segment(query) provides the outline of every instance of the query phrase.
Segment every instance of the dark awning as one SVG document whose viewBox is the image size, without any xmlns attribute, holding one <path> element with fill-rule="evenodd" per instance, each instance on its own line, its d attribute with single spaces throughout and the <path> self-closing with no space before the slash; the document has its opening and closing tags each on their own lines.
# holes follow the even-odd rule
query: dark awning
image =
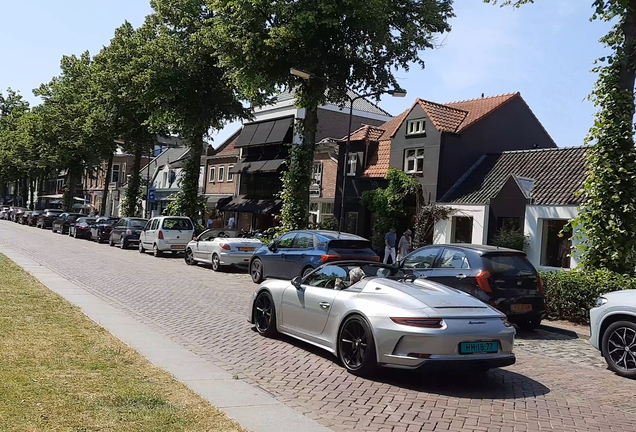
<svg viewBox="0 0 636 432">
<path fill-rule="evenodd" d="M 252 139 L 258 127 L 258 124 L 246 124 L 243 128 L 234 147 L 246 146 L 250 145 Z"/>
<path fill-rule="evenodd" d="M 283 203 L 280 199 L 251 199 L 244 196 L 239 196 L 234 198 L 229 202 L 219 207 L 221 211 L 264 214 L 272 212 Z"/>
<path fill-rule="evenodd" d="M 286 160 L 282 159 L 277 159 L 273 160 L 270 160 L 266 161 L 266 162 L 260 170 L 262 172 L 276 172 L 284 162 Z"/>
<path fill-rule="evenodd" d="M 292 125 L 293 118 L 290 117 L 286 118 L 277 120 L 270 133 L 266 143 L 280 143 L 284 142 L 287 134 Z"/>
<path fill-rule="evenodd" d="M 293 117 L 288 117 L 280 119 L 272 120 L 256 123 L 246 124 L 243 128 L 235 145 L 236 148 L 244 147 L 252 145 L 256 145 L 280 143 L 284 142 L 292 125 Z"/>
<path fill-rule="evenodd" d="M 240 174 L 248 169 L 250 164 L 249 162 L 243 162 L 241 161 L 237 163 L 230 169 L 229 168 L 229 173 L 234 174 Z"/>
</svg>

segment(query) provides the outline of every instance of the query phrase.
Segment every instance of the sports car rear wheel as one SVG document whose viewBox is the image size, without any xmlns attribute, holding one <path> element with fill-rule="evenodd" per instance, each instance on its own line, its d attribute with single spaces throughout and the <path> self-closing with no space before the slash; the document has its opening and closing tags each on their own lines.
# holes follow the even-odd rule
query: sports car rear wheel
<svg viewBox="0 0 636 432">
<path fill-rule="evenodd" d="M 338 345 L 339 356 L 343 364 L 348 371 L 357 375 L 370 375 L 377 370 L 377 360 L 375 352 L 375 345 L 372 332 L 370 326 L 364 318 L 358 315 L 353 315 L 346 319 L 339 332 Z"/>
<path fill-rule="evenodd" d="M 196 265 L 196 262 L 193 257 L 193 253 L 191 249 L 187 249 L 185 253 L 185 260 L 186 264 L 191 266 Z M 142 247 L 140 242 L 140 248 Z"/>
<path fill-rule="evenodd" d="M 257 331 L 262 335 L 269 337 L 273 337 L 277 334 L 275 309 L 273 300 L 271 296 L 268 292 L 261 292 L 256 299 L 254 310 L 254 320 Z"/>
</svg>

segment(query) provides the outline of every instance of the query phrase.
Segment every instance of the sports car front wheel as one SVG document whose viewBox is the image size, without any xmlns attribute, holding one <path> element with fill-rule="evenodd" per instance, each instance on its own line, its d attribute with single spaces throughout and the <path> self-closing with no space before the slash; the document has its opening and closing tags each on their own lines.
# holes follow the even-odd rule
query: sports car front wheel
<svg viewBox="0 0 636 432">
<path fill-rule="evenodd" d="M 346 319 L 341 328 L 339 333 L 338 344 L 338 351 L 340 359 L 347 370 L 355 375 L 368 376 L 373 374 L 377 369 L 377 361 L 373 336 L 370 326 L 364 318 L 358 315 L 353 315 Z"/>
<path fill-rule="evenodd" d="M 269 337 L 273 337 L 277 334 L 276 323 L 276 316 L 274 303 L 271 295 L 267 292 L 261 292 L 256 299 L 254 310 L 254 320 L 256 328 L 259 334 Z"/>
</svg>

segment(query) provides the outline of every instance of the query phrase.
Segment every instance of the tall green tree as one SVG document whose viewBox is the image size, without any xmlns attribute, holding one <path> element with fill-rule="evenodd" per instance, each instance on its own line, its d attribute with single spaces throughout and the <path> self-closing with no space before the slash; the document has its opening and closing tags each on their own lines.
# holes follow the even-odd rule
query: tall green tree
<svg viewBox="0 0 636 432">
<path fill-rule="evenodd" d="M 88 51 L 79 56 L 64 56 L 61 61 L 61 74 L 34 90 L 34 94 L 42 98 L 43 102 L 38 109 L 38 116 L 41 123 L 41 150 L 47 152 L 51 155 L 54 167 L 67 172 L 67 180 L 64 195 L 64 209 L 72 210 L 77 191 L 76 187 L 81 180 L 85 170 L 94 168 L 100 163 L 104 155 L 113 150 L 113 142 L 105 139 L 102 133 L 103 129 L 96 125 L 100 117 L 96 115 L 96 98 L 95 81 L 92 72 L 92 59 Z"/>
<path fill-rule="evenodd" d="M 19 93 L 9 88 L 4 96 L 0 91 L 0 197 L 4 198 L 6 194 L 6 186 L 7 182 L 21 183 L 24 188 L 24 178 L 26 167 L 20 151 L 21 130 L 22 118 L 29 113 L 29 104 Z"/>
<path fill-rule="evenodd" d="M 436 35 L 449 31 L 448 19 L 453 16 L 452 0 L 281 0 L 208 0 L 211 9 L 215 11 L 214 26 L 208 42 L 217 46 L 220 58 L 245 96 L 258 105 L 264 103 L 281 88 L 295 89 L 296 105 L 305 109 L 305 118 L 296 130 L 302 138 L 302 144 L 290 146 L 290 158 L 284 180 L 282 220 L 286 228 L 304 228 L 308 222 L 309 189 L 318 119 L 317 108 L 328 101 L 344 104 L 347 100 L 347 88 L 361 92 L 376 92 L 399 86 L 394 73 L 400 69 L 408 70 L 411 65 L 425 66 L 420 52 L 434 47 Z M 290 75 L 290 67 L 308 71 L 323 79 L 303 80 Z"/>
<path fill-rule="evenodd" d="M 611 30 L 599 40 L 611 51 L 608 55 L 597 60 L 594 70 L 599 76 L 590 98 L 598 108 L 594 123 L 586 140 L 588 145 L 587 158 L 587 176 L 582 193 L 583 203 L 578 216 L 571 225 L 581 228 L 577 238 L 581 241 L 582 264 L 589 268 L 605 268 L 617 272 L 634 274 L 636 270 L 636 174 L 636 151 L 634 140 L 635 88 L 636 72 L 636 0 L 594 0 L 591 20 L 600 20 L 613 23 Z M 534 1 L 530 0 L 502 1 L 502 5 L 520 6 Z"/>
<path fill-rule="evenodd" d="M 135 216 L 140 205 L 141 187 L 141 164 L 144 156 L 150 153 L 156 141 L 156 136 L 149 122 L 151 111 L 144 94 L 145 88 L 140 78 L 145 72 L 145 67 L 140 60 L 143 55 L 142 50 L 146 42 L 130 23 L 126 22 L 116 30 L 108 46 L 104 47 L 94 58 L 94 74 L 100 97 L 100 105 L 103 109 L 103 114 L 111 125 L 111 141 L 120 140 L 124 151 L 134 156 L 133 166 L 123 202 L 122 213 L 126 216 Z M 112 152 L 107 160 L 106 178 L 110 177 L 112 166 Z M 103 191 L 102 214 L 105 210 L 108 188 L 107 183 Z"/>
<path fill-rule="evenodd" d="M 202 202 L 200 198 L 199 184 L 201 159 L 204 150 L 207 146 L 206 139 L 211 129 L 221 129 L 226 122 L 247 116 L 248 112 L 238 98 L 236 89 L 228 79 L 215 54 L 214 46 L 204 43 L 209 30 L 212 13 L 204 0 L 153 0 L 151 4 L 155 12 L 147 17 L 146 21 L 139 31 L 139 35 L 145 42 L 142 57 L 138 60 L 146 69 L 140 80 L 149 103 L 153 107 L 150 123 L 160 130 L 168 130 L 184 138 L 190 149 L 188 160 L 184 164 L 180 187 L 171 211 L 191 217 L 195 221 L 201 217 Z"/>
</svg>

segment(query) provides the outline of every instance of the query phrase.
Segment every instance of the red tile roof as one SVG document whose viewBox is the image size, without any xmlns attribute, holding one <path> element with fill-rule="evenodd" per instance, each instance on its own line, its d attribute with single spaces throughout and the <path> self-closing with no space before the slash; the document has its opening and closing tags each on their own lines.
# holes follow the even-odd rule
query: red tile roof
<svg viewBox="0 0 636 432">
<path fill-rule="evenodd" d="M 391 144 L 391 140 L 381 140 L 378 144 L 377 151 L 372 152 L 369 156 L 368 164 L 362 175 L 364 177 L 384 177 L 389 169 L 390 156 Z"/>
<path fill-rule="evenodd" d="M 467 115 L 455 132 L 460 132 L 500 107 L 509 101 L 521 95 L 518 91 L 514 93 L 511 93 L 473 99 L 448 103 L 443 105 L 459 110 L 467 111 Z"/>
<path fill-rule="evenodd" d="M 360 128 L 352 133 L 350 137 L 350 141 L 372 141 L 376 142 L 384 134 L 385 130 L 380 127 L 376 127 L 368 125 L 365 125 Z M 346 135 L 341 141 L 346 141 Z"/>
</svg>

